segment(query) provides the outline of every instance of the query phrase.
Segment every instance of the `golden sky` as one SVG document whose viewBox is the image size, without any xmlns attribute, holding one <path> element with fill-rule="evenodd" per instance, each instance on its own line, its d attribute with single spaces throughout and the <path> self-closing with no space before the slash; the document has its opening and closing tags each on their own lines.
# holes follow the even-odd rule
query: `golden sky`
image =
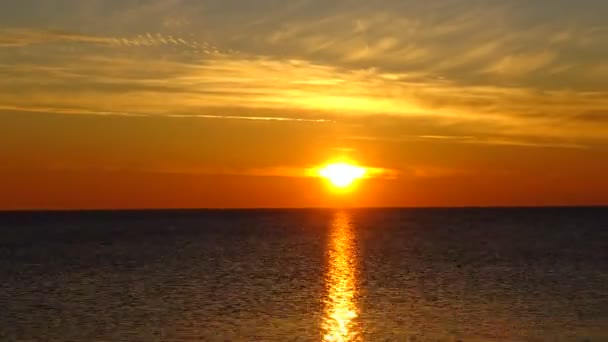
<svg viewBox="0 0 608 342">
<path fill-rule="evenodd" d="M 196 0 L 19 0 L 0 6 L 0 209 L 52 208 L 262 207 L 373 206 L 564 205 L 608 204 L 608 2 L 601 0 L 445 0 L 439 1 L 369 0 Z M 346 194 L 337 194 L 308 171 L 340 157 L 375 170 Z"/>
</svg>

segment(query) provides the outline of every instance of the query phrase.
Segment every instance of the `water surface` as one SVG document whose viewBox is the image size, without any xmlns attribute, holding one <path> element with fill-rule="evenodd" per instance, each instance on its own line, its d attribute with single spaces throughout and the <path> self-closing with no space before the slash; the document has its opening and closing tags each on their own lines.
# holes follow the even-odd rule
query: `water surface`
<svg viewBox="0 0 608 342">
<path fill-rule="evenodd" d="M 179 211 L 0 213 L 0 340 L 90 341 L 95 340 L 132 341 L 455 341 L 608 341 L 608 210 L 604 208 L 549 208 L 541 209 L 380 209 L 324 210 Z"/>
</svg>

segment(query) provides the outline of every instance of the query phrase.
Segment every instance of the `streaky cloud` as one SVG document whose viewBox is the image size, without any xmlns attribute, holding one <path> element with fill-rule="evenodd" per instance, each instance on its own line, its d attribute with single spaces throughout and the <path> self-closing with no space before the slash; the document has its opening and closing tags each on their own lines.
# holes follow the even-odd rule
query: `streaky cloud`
<svg viewBox="0 0 608 342">
<path fill-rule="evenodd" d="M 223 115 L 186 114 L 149 114 L 128 112 L 106 111 L 101 111 L 75 108 L 41 107 L 31 107 L 4 105 L 0 105 L 0 111 L 31 112 L 53 114 L 76 115 L 114 116 L 123 117 L 149 117 L 193 119 L 216 119 L 239 120 L 265 121 L 292 122 L 328 123 L 335 123 L 335 120 L 325 119 L 311 119 L 268 116 L 245 116 Z"/>
</svg>

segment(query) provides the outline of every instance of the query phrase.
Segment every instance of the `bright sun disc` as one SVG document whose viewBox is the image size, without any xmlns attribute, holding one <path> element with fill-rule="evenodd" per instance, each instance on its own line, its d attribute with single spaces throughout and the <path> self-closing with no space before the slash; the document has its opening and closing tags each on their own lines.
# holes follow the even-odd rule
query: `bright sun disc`
<svg viewBox="0 0 608 342">
<path fill-rule="evenodd" d="M 344 188 L 352 184 L 356 180 L 361 178 L 365 176 L 366 172 L 364 168 L 344 163 L 336 163 L 327 165 L 319 170 L 319 175 L 327 179 L 331 184 L 339 188 Z"/>
</svg>

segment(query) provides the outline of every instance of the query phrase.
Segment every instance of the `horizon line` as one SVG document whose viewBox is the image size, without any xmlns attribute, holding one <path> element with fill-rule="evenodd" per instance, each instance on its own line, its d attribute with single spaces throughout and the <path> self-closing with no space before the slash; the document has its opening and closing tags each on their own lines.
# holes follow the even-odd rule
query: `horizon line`
<svg viewBox="0 0 608 342">
<path fill-rule="evenodd" d="M 163 211 L 246 211 L 299 210 L 348 210 L 371 209 L 549 209 L 604 208 L 608 208 L 608 203 L 606 204 L 572 204 L 532 205 L 464 205 L 460 206 L 456 205 L 450 206 L 362 206 L 340 207 L 183 207 L 179 208 L 166 207 L 152 208 L 148 207 L 136 208 L 33 208 L 11 209 L 0 209 L 0 214 L 11 213 L 46 212 L 50 213 L 57 212 L 130 212 Z"/>
</svg>

